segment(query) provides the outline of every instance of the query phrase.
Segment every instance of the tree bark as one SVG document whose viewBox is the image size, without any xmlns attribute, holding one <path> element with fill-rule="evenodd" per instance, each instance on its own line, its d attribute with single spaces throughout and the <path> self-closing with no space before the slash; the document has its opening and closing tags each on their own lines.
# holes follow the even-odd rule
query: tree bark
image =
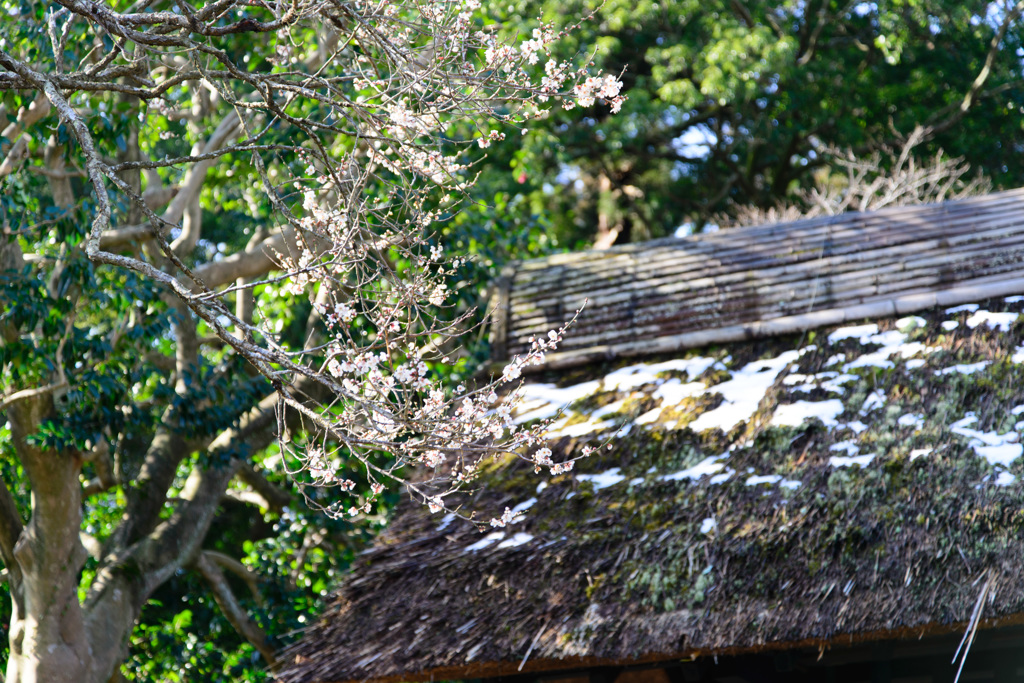
<svg viewBox="0 0 1024 683">
<path fill-rule="evenodd" d="M 81 459 L 77 453 L 46 450 L 27 440 L 53 411 L 52 397 L 47 394 L 18 401 L 6 408 L 15 448 L 25 469 L 32 492 L 31 516 L 14 546 L 14 560 L 21 575 L 20 584 L 10 586 L 16 593 L 9 637 L 11 650 L 6 680 L 12 683 L 99 682 L 91 670 L 92 659 L 81 606 L 78 599 L 78 574 L 87 556 L 79 537 L 81 522 L 81 490 L 79 482 Z"/>
</svg>

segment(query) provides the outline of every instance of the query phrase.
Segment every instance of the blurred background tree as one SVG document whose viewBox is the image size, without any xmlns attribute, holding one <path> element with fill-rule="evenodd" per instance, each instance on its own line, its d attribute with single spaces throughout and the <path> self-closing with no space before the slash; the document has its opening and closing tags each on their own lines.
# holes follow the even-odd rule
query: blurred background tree
<svg viewBox="0 0 1024 683">
<path fill-rule="evenodd" d="M 600 45 L 593 61 L 605 71 L 622 74 L 629 100 L 615 117 L 602 105 L 571 112 L 554 111 L 523 135 L 492 147 L 479 188 L 481 201 L 502 208 L 494 232 L 503 233 L 509 207 L 532 236 L 521 244 L 529 251 L 601 246 L 673 234 L 681 225 L 699 231 L 710 218 L 735 218 L 751 208 L 763 210 L 782 204 L 809 209 L 807 194 L 825 173 L 847 174 L 836 162 L 877 160 L 883 176 L 900 155 L 875 153 L 911 146 L 920 159 L 961 158 L 971 171 L 988 177 L 996 189 L 1024 185 L 1024 79 L 1024 26 L 1018 20 L 1022 3 L 939 0 L 881 0 L 874 2 L 795 0 L 608 0 L 604 3 L 555 0 L 516 0 L 505 7 L 508 31 L 528 32 L 533 24 L 523 17 L 573 17 L 599 5 L 598 21 L 583 24 L 568 46 Z"/>
</svg>

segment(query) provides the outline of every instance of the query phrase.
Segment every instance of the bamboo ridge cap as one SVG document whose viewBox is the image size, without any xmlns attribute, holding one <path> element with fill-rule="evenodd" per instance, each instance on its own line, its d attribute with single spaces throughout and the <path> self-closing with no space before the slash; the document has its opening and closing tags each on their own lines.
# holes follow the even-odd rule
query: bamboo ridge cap
<svg viewBox="0 0 1024 683">
<path fill-rule="evenodd" d="M 888 318 L 942 306 L 954 306 L 982 299 L 1024 293 L 1024 277 L 993 283 L 972 281 L 944 291 L 912 294 L 840 308 L 828 309 L 734 325 L 617 344 L 594 346 L 582 349 L 549 354 L 544 364 L 523 369 L 528 372 L 569 368 L 601 360 L 674 352 L 715 344 L 729 343 L 771 336 L 799 333 L 826 326 L 842 324 L 870 318 Z"/>
</svg>

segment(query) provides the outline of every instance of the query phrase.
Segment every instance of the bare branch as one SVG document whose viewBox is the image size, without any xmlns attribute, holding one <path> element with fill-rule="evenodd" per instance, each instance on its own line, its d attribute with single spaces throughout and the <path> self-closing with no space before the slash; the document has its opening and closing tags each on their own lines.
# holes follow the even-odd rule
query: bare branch
<svg viewBox="0 0 1024 683">
<path fill-rule="evenodd" d="M 68 388 L 67 382 L 62 381 L 35 388 L 22 390 L 6 396 L 0 402 L 0 411 L 4 410 L 18 402 L 41 397 L 52 394 L 62 389 Z"/>
<path fill-rule="evenodd" d="M 109 444 L 106 439 L 102 439 L 84 459 L 91 461 L 98 476 L 87 482 L 83 489 L 83 496 L 86 497 L 109 490 L 115 486 L 117 482 Z"/>
<path fill-rule="evenodd" d="M 215 560 L 211 558 L 209 552 L 201 552 L 194 564 L 206 580 L 210 587 L 217 603 L 228 620 L 240 635 L 256 648 L 270 667 L 274 668 L 278 663 L 273 650 L 268 643 L 268 639 L 264 631 L 252 620 L 241 606 L 231 590 L 223 573 Z"/>
<path fill-rule="evenodd" d="M 259 592 L 258 586 L 261 581 L 261 577 L 255 572 L 247 567 L 239 561 L 225 554 L 212 550 L 202 550 L 199 555 L 204 556 L 224 569 L 233 573 L 245 582 L 253 598 L 258 602 L 262 602 L 262 597 Z"/>
<path fill-rule="evenodd" d="M 999 48 L 1009 27 L 1014 24 L 1024 11 L 1024 0 L 1020 0 L 1003 17 L 999 27 L 990 41 L 988 51 L 982 67 L 960 102 L 933 114 L 921 128 L 923 139 L 930 139 L 939 133 L 947 130 L 963 119 L 975 101 L 979 96 L 984 85 L 991 74 L 992 67 L 999 52 Z"/>
<path fill-rule="evenodd" d="M 280 267 L 275 258 L 274 253 L 288 251 L 288 238 L 285 232 L 279 232 L 270 236 L 260 244 L 243 252 L 239 252 L 218 261 L 205 263 L 195 269 L 195 274 L 210 287 L 217 287 L 234 282 L 239 279 L 249 279 L 261 276 Z"/>
<path fill-rule="evenodd" d="M 258 497 L 260 507 L 278 512 L 291 501 L 291 495 L 287 490 L 283 489 L 269 481 L 261 472 L 257 471 L 253 465 L 246 463 L 239 468 L 237 478 L 251 488 L 253 493 Z"/>
<path fill-rule="evenodd" d="M 0 166 L 0 177 L 10 174 L 18 164 L 18 158 L 27 153 L 27 139 L 21 135 L 27 129 L 44 117 L 50 112 L 51 105 L 45 94 L 40 92 L 27 107 L 20 107 L 15 121 L 11 122 L 0 131 L 0 137 L 5 138 L 5 141 L 0 141 L 0 154 L 6 157 Z"/>
</svg>

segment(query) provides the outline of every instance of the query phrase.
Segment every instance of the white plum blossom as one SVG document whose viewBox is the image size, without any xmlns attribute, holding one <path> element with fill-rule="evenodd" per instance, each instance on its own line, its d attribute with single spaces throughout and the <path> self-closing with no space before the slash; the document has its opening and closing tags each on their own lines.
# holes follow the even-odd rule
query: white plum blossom
<svg viewBox="0 0 1024 683">
<path fill-rule="evenodd" d="M 493 528 L 501 528 L 506 526 L 522 515 L 522 513 L 513 512 L 511 508 L 506 507 L 500 518 L 492 518 L 489 525 Z"/>
<path fill-rule="evenodd" d="M 566 31 L 541 19 L 527 38 L 501 37 L 481 0 L 460 0 L 454 3 L 355 3 L 350 41 L 368 48 L 340 50 L 316 77 L 298 79 L 279 95 L 317 101 L 327 115 L 310 135 L 346 135 L 359 130 L 359 144 L 337 144 L 337 138 L 295 143 L 294 164 L 268 156 L 259 178 L 290 230 L 268 254 L 281 272 L 263 284 L 252 327 L 244 330 L 246 341 L 262 338 L 275 353 L 249 358 L 279 389 L 282 405 L 300 412 L 324 437 L 323 446 L 305 447 L 282 440 L 280 449 L 290 464 L 296 462 L 318 486 L 334 486 L 341 499 L 321 508 L 330 515 L 369 513 L 371 501 L 394 482 L 434 511 L 463 508 L 465 500 L 449 497 L 469 489 L 485 456 L 512 455 L 557 474 L 572 470 L 575 456 L 556 457 L 543 441 L 550 418 L 518 426 L 512 415 L 523 400 L 522 378 L 559 347 L 570 322 L 535 339 L 491 381 L 470 381 L 451 350 L 463 346 L 462 310 L 455 300 L 457 273 L 465 261 L 445 250 L 444 227 L 473 183 L 481 151 L 504 139 L 509 126 L 525 134 L 531 121 L 546 114 L 545 106 L 591 106 L 598 102 L 618 112 L 624 99 L 619 77 L 590 72 L 586 58 L 554 59 Z M 316 313 L 317 330 L 294 348 L 282 323 L 272 328 L 261 313 L 282 294 L 306 298 Z M 291 378 L 301 376 L 321 383 L 329 398 L 315 405 Z M 449 137 L 454 130 L 473 131 L 460 140 Z M 374 55 L 388 54 L 386 70 Z M 511 522 L 508 510 L 496 522 Z M 343 462 L 348 478 L 338 478 Z M 496 109 L 497 101 L 516 104 Z"/>
</svg>

